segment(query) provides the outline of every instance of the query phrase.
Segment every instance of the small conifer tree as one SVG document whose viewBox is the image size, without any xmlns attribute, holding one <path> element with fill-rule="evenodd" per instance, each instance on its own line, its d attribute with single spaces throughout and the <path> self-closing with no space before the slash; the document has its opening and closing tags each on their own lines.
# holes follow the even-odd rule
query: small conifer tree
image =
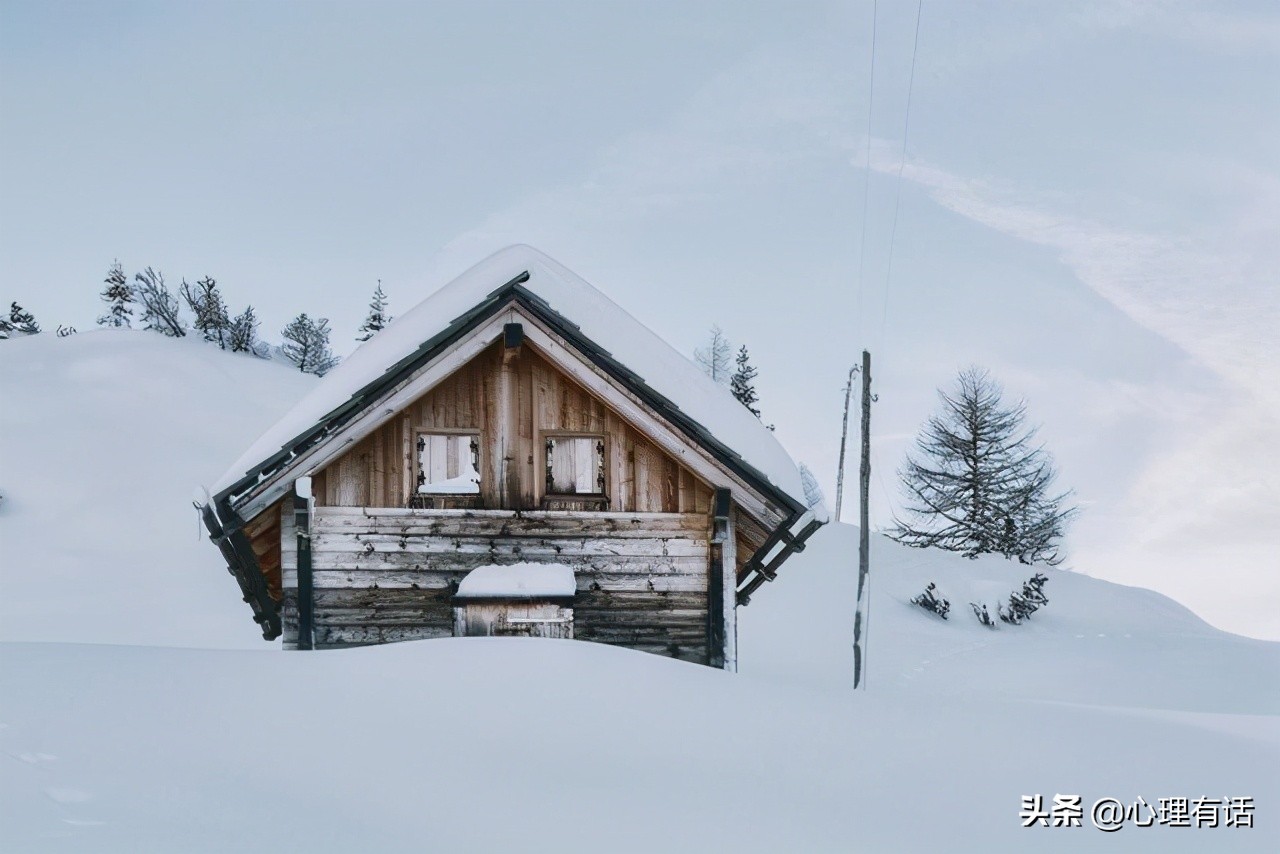
<svg viewBox="0 0 1280 854">
<path fill-rule="evenodd" d="M 229 343 L 231 320 L 225 303 L 214 278 L 208 276 L 198 281 L 194 289 L 184 280 L 180 292 L 194 316 L 194 326 L 208 342 L 217 343 L 221 349 L 227 349 Z"/>
<path fill-rule="evenodd" d="M 743 345 L 739 349 L 736 359 L 736 369 L 730 378 L 730 387 L 734 397 L 759 419 L 762 411 L 754 405 L 759 399 L 753 382 L 758 372 L 756 368 L 750 364 L 747 347 Z"/>
<path fill-rule="evenodd" d="M 134 294 L 119 260 L 113 262 L 104 281 L 106 285 L 100 297 L 108 306 L 106 313 L 100 316 L 96 322 L 100 325 L 118 328 L 130 328 L 133 315 Z"/>
<path fill-rule="evenodd" d="M 729 384 L 731 376 L 731 345 L 719 326 L 712 326 L 706 347 L 695 350 L 695 361 L 712 380 L 721 384 Z"/>
<path fill-rule="evenodd" d="M 378 280 L 377 287 L 373 295 L 368 314 L 358 331 L 362 334 L 357 337 L 358 341 L 363 342 L 367 341 L 389 324 L 392 319 L 387 313 L 388 301 L 381 287 L 381 280 Z"/>
<path fill-rule="evenodd" d="M 244 311 L 231 321 L 228 337 L 228 346 L 231 351 L 258 354 L 258 346 L 257 331 L 260 324 L 253 308 L 250 304 Z"/>
<path fill-rule="evenodd" d="M 330 333 L 329 322 L 326 318 L 312 319 L 304 312 L 293 319 L 282 332 L 283 341 L 281 352 L 304 373 L 311 373 L 321 376 L 334 366 L 338 361 L 330 349 Z"/>
</svg>

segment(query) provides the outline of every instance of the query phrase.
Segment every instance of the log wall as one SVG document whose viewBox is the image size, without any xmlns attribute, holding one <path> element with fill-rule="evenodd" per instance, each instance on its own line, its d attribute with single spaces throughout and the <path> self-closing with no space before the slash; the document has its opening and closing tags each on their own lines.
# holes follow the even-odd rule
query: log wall
<svg viewBox="0 0 1280 854">
<path fill-rule="evenodd" d="M 311 542 L 315 599 L 315 641 L 317 649 L 454 635 L 453 593 L 466 573 L 480 565 L 554 561 L 573 567 L 578 586 L 573 606 L 573 636 L 703 663 L 707 662 L 709 517 L 701 514 L 618 512 L 425 510 L 316 507 L 312 523 Z M 296 646 L 298 629 L 296 539 L 290 512 L 281 516 L 285 647 Z"/>
</svg>

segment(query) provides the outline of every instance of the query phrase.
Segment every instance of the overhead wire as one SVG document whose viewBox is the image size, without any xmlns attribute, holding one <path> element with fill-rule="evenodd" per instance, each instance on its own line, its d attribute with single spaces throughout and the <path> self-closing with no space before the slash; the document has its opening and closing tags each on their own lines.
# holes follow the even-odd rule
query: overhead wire
<svg viewBox="0 0 1280 854">
<path fill-rule="evenodd" d="M 895 196 L 889 241 L 888 254 L 886 266 L 880 335 L 882 347 L 885 339 L 894 253 L 900 208 L 902 181 L 909 135 L 912 98 L 917 60 L 923 0 L 917 0 L 917 6 L 912 48 L 909 78 L 906 98 L 900 158 L 896 176 Z"/>
<path fill-rule="evenodd" d="M 878 0 L 873 0 L 873 15 L 872 19 L 866 133 L 864 190 L 860 233 L 856 303 L 856 327 L 865 334 L 867 327 L 863 319 L 863 293 L 865 289 L 865 259 L 867 224 L 869 209 L 869 193 L 871 177 L 871 129 L 874 94 L 876 45 L 876 34 L 878 14 Z"/>
<path fill-rule="evenodd" d="M 906 96 L 899 162 L 895 178 L 895 193 L 884 281 L 881 320 L 878 338 L 877 356 L 880 364 L 884 364 L 885 350 L 887 346 L 887 319 L 892 281 L 893 262 L 900 211 L 902 183 L 909 137 L 910 122 L 922 16 L 923 0 L 918 0 L 914 25 L 908 85 Z M 877 479 L 887 507 L 891 509 L 893 504 L 886 487 L 882 473 Z M 877 458 L 877 471 L 881 467 Z"/>
</svg>

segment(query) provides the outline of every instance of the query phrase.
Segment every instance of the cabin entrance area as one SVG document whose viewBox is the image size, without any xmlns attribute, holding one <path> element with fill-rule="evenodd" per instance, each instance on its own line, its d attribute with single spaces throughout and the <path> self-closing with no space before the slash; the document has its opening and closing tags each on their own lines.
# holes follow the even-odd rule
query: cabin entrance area
<svg viewBox="0 0 1280 854">
<path fill-rule="evenodd" d="M 485 565 L 470 571 L 462 580 L 453 598 L 455 636 L 507 636 L 573 639 L 573 605 L 576 592 L 576 581 L 572 567 L 558 563 L 518 563 L 507 565 Z"/>
</svg>

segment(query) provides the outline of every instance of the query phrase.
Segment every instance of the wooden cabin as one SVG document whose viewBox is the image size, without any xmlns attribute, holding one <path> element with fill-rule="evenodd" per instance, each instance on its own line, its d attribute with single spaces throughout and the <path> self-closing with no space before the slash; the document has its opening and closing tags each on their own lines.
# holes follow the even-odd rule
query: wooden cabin
<svg viewBox="0 0 1280 854">
<path fill-rule="evenodd" d="M 315 649 L 476 634 L 566 637 L 608 643 L 729 669 L 736 667 L 736 610 L 826 520 L 823 510 L 808 507 L 795 465 L 770 432 L 724 389 L 591 286 L 541 253 L 523 246 L 505 249 L 465 273 L 361 346 L 249 450 L 216 485 L 202 515 L 267 640 L 282 637 L 286 649 Z"/>
</svg>

